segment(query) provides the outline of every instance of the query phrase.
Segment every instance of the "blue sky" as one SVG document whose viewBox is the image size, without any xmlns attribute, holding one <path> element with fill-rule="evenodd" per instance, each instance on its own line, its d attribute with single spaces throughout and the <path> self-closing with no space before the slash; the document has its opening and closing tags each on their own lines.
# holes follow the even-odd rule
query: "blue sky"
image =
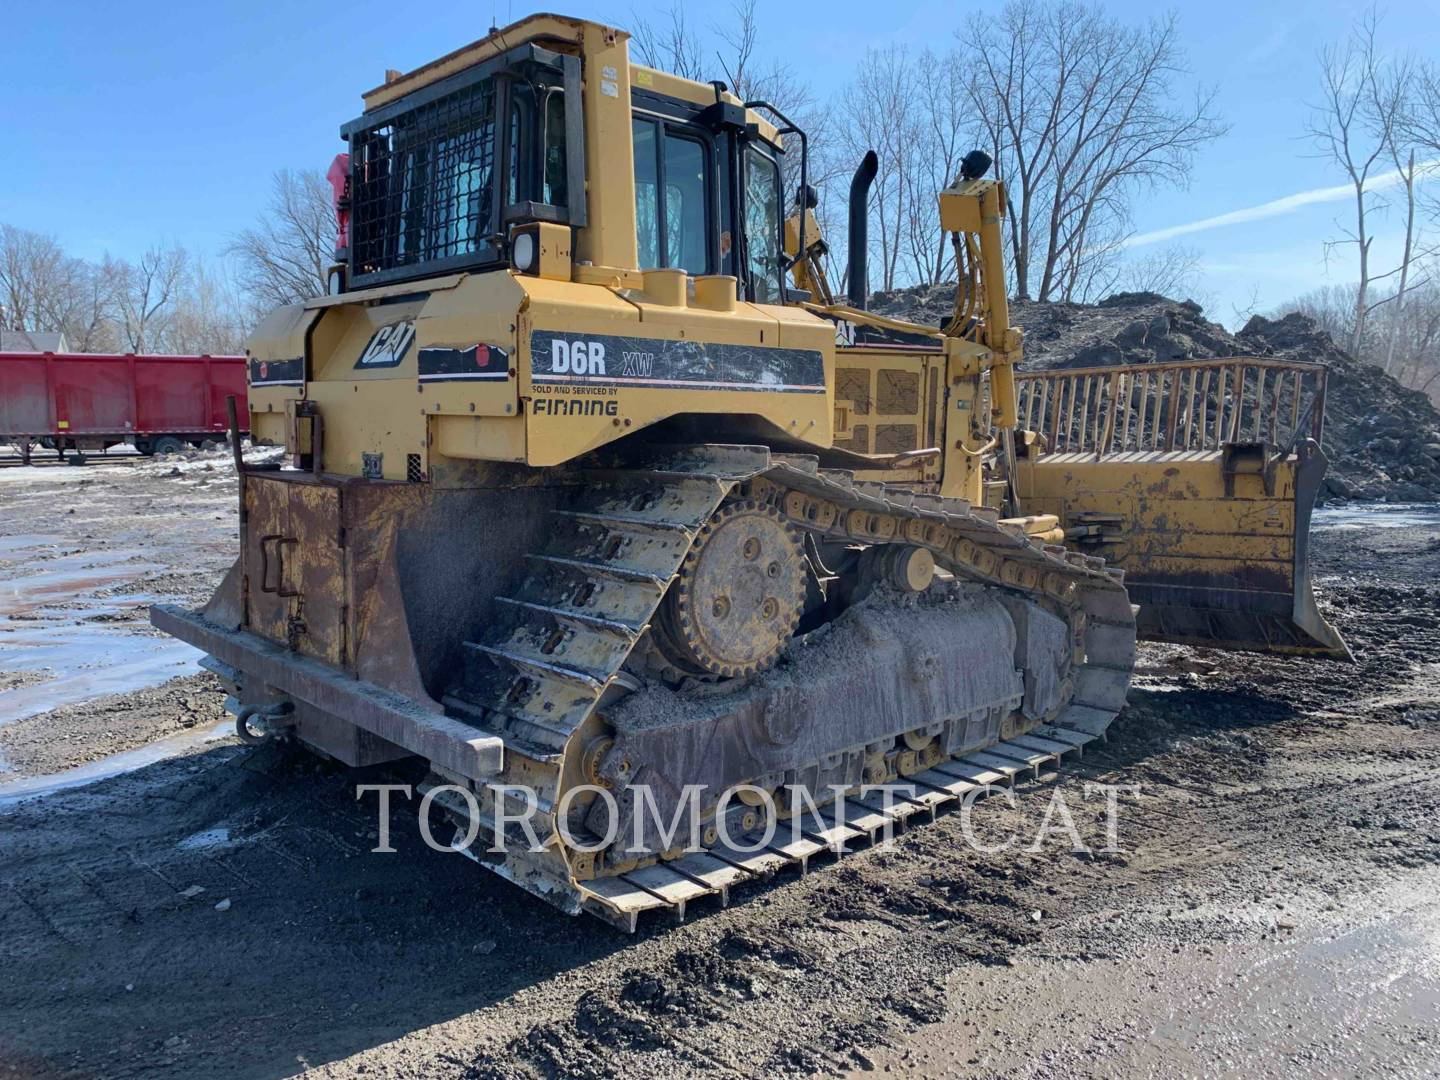
<svg viewBox="0 0 1440 1080">
<path fill-rule="evenodd" d="M 231 235 L 252 221 L 266 201 L 270 175 L 278 167 L 325 167 L 341 146 L 337 127 L 360 112 L 359 93 L 379 82 L 386 68 L 408 69 L 483 35 L 493 16 L 504 22 L 535 9 L 517 2 L 415 6 L 354 0 L 335 5 L 221 1 L 202 4 L 11 0 L 0 45 L 6 165 L 0 176 L 0 221 L 56 234 L 75 255 L 132 257 L 159 238 L 217 258 Z M 1300 137 L 1316 83 L 1316 52 L 1343 33 L 1366 5 L 1328 0 L 1306 3 L 1178 3 L 1184 47 L 1197 78 L 1219 86 L 1218 111 L 1232 129 L 1200 162 L 1189 190 L 1148 195 L 1134 211 L 1142 235 L 1341 183 L 1342 179 Z M 1202 291 L 1216 317 L 1227 320 L 1257 292 L 1262 308 L 1348 273 L 1350 253 L 1343 249 L 1326 265 L 1323 243 L 1351 207 L 1342 200 L 1187 233 L 1182 242 L 1203 254 Z M 869 44 L 941 45 L 970 18 L 982 18 L 997 5 L 857 0 L 831 0 L 810 23 L 794 6 L 760 5 L 766 43 L 811 79 L 819 97 L 842 94 L 849 65 Z M 1398 0 L 1384 7 L 1383 38 L 1397 47 L 1440 58 L 1440 27 L 1433 0 Z M 669 1 L 625 3 L 572 1 L 563 10 L 626 25 L 632 12 L 665 10 Z M 1128 20 L 1141 20 L 1157 9 L 1153 4 L 1115 0 L 1103 6 Z M 1381 262 L 1399 246 L 1393 226 L 1376 244 Z M 693 20 L 704 24 L 722 4 L 694 4 Z"/>
</svg>

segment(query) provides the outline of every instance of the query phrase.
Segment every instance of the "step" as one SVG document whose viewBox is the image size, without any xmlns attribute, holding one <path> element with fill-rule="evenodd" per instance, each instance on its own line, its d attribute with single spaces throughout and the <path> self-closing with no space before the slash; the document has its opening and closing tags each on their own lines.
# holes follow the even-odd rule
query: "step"
<svg viewBox="0 0 1440 1080">
<path fill-rule="evenodd" d="M 555 509 L 553 514 L 588 524 L 606 525 L 623 529 L 638 529 L 660 533 L 693 535 L 698 527 L 694 524 L 667 519 L 649 518 L 638 515 L 563 509 Z"/>
<path fill-rule="evenodd" d="M 536 657 L 500 646 L 466 641 L 465 646 L 488 656 L 508 663 L 529 673 L 560 679 L 598 692 L 604 688 L 609 674 L 589 671 Z"/>
<path fill-rule="evenodd" d="M 539 562 L 575 572 L 589 574 L 629 583 L 645 584 L 662 591 L 668 584 L 670 580 L 649 572 L 603 562 L 545 554 L 527 553 L 526 558 Z"/>
<path fill-rule="evenodd" d="M 547 616 L 558 622 L 585 629 L 590 629 L 618 636 L 629 642 L 635 641 L 644 629 L 644 625 L 638 625 L 572 609 L 546 605 L 511 597 L 497 596 L 496 601 L 519 609 Z"/>
</svg>

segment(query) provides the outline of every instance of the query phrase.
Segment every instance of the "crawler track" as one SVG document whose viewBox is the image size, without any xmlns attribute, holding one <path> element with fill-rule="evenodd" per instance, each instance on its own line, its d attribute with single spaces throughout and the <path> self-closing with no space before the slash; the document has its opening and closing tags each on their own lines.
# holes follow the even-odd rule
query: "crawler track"
<svg viewBox="0 0 1440 1080">
<path fill-rule="evenodd" d="M 691 900 L 714 893 L 725 899 L 732 886 L 868 837 L 982 788 L 1055 764 L 1101 736 L 1124 704 L 1135 651 L 1135 618 L 1120 576 L 1096 558 L 1037 544 L 991 509 L 882 484 L 857 482 L 850 473 L 820 469 L 814 457 L 776 455 L 756 447 L 704 446 L 669 452 L 640 464 L 591 471 L 574 502 L 560 510 L 546 546 L 527 556 L 532 568 L 515 594 L 499 600 L 515 617 L 469 647 L 474 661 L 465 682 L 445 700 L 448 709 L 506 740 L 506 766 L 499 783 L 528 789 L 550 833 L 540 853 L 512 843 L 505 855 L 484 854 L 484 864 L 570 912 L 586 910 L 631 931 L 642 912 L 663 908 L 680 917 Z M 881 782 L 844 798 L 837 823 L 834 806 L 766 844 L 761 826 L 730 846 L 717 841 L 701 852 L 618 865 L 565 848 L 553 831 L 564 793 L 572 785 L 597 782 L 595 755 L 604 751 L 606 703 L 638 684 L 623 667 L 642 641 L 698 530 L 735 493 L 775 506 L 795 528 L 821 539 L 859 544 L 904 543 L 925 547 L 954 577 L 1032 599 L 1068 622 L 1072 636 L 1068 691 L 1039 723 L 1014 716 L 1004 737 L 947 758 L 937 742 L 918 754 L 897 741 Z M 493 841 L 485 825 L 495 820 L 492 789 L 476 790 L 480 821 L 471 823 L 467 801 L 453 792 L 436 795 L 466 829 L 473 823 L 485 839 L 471 845 L 476 855 Z M 430 787 L 460 779 L 440 774 Z"/>
</svg>

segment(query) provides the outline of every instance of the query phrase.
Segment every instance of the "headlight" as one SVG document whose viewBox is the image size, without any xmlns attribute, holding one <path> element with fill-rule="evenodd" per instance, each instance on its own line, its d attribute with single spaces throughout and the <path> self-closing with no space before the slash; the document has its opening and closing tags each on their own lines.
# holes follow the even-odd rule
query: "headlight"
<svg viewBox="0 0 1440 1080">
<path fill-rule="evenodd" d="M 524 273 L 535 273 L 537 260 L 537 248 L 535 235 L 531 231 L 517 233 L 512 242 L 512 263 L 515 268 Z"/>
</svg>

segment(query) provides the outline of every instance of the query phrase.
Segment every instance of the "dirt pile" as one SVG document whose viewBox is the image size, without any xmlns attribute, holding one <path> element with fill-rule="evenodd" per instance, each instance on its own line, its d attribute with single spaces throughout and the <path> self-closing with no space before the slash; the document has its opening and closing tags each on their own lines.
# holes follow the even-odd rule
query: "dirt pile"
<svg viewBox="0 0 1440 1080">
<path fill-rule="evenodd" d="M 1324 363 L 1329 369 L 1325 447 L 1330 463 L 1322 499 L 1363 499 L 1399 502 L 1440 500 L 1440 415 L 1424 394 L 1405 388 L 1372 365 L 1353 359 L 1306 316 L 1294 314 L 1273 320 L 1255 316 L 1237 335 L 1206 319 L 1200 306 L 1191 301 L 1176 301 L 1151 293 L 1124 293 L 1092 305 L 1016 301 L 1012 308 L 1014 322 L 1025 329 L 1025 368 L 1070 368 L 1248 355 Z M 936 326 L 950 317 L 953 285 L 875 294 L 872 305 L 876 311 Z"/>
</svg>

